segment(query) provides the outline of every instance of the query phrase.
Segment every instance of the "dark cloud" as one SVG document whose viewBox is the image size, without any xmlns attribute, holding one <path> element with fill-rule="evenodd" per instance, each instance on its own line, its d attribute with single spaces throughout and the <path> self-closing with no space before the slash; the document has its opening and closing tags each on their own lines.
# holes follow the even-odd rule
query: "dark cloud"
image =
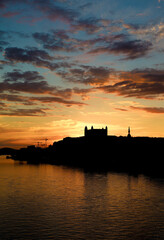
<svg viewBox="0 0 164 240">
<path fill-rule="evenodd" d="M 34 97 L 24 96 L 13 94 L 0 94 L 0 100 L 2 101 L 6 101 L 15 103 L 19 103 L 23 105 L 36 105 L 37 103 L 46 104 L 53 104 L 53 105 L 57 103 L 60 104 L 66 105 L 68 107 L 75 105 L 80 106 L 86 105 L 87 104 L 79 101 L 68 100 L 61 97 L 56 97 L 50 96 L 42 97 L 36 96 Z M 2 103 L 0 106 L 5 110 L 6 110 L 9 108 L 6 108 L 7 105 Z M 5 106 L 5 109 L 4 108 Z"/>
<path fill-rule="evenodd" d="M 143 70 L 137 69 L 133 70 L 132 73 L 132 74 L 136 75 L 140 75 L 146 80 L 147 78 L 148 82 L 164 83 L 164 70 L 160 70 L 148 68 Z"/>
<path fill-rule="evenodd" d="M 129 60 L 138 58 L 146 56 L 148 53 L 152 48 L 152 43 L 148 41 L 136 40 L 131 40 L 127 41 L 117 41 L 112 43 L 107 46 L 98 47 L 88 52 L 88 53 L 95 54 L 105 53 L 118 55 L 122 54 L 125 55 L 124 61 L 125 60 Z"/>
<path fill-rule="evenodd" d="M 137 40 L 130 40 L 132 41 L 122 42 L 124 41 L 116 42 L 114 43 L 111 48 L 111 53 L 118 54 L 122 54 L 126 55 L 125 59 L 134 59 L 145 56 L 150 50 L 151 50 L 152 46 L 151 42 L 147 41 Z"/>
<path fill-rule="evenodd" d="M 4 14 L 3 12 L 3 17 L 12 17 L 14 16 L 22 13 L 23 10 L 24 14 L 24 17 L 21 17 L 20 22 L 22 23 L 23 21 L 28 22 L 33 22 L 42 20 L 46 18 L 52 21 L 60 20 L 69 23 L 73 22 L 80 14 L 78 10 L 73 10 L 73 9 L 68 6 L 70 6 L 69 1 L 65 1 L 64 5 L 63 2 L 61 5 L 61 1 L 57 0 L 53 1 L 49 0 L 37 0 L 33 1 L 29 0 L 23 0 L 23 4 L 26 4 L 26 6 L 18 12 L 14 11 L 8 11 L 8 8 L 22 3 L 22 1 L 18 0 L 1 0 L 0 3 L 0 8 L 3 8 Z M 31 16 L 27 15 L 26 14 L 25 9 L 32 10 L 31 13 L 33 10 L 40 15 L 39 17 L 32 15 Z"/>
<path fill-rule="evenodd" d="M 49 83 L 44 80 L 43 82 L 44 77 L 40 75 L 37 71 L 27 71 L 23 72 L 19 70 L 13 70 L 15 71 L 5 73 L 3 77 L 1 78 L 5 80 L 2 82 L 0 82 L 0 92 L 2 93 L 8 91 L 6 92 L 15 93 L 21 93 L 42 94 L 48 94 L 57 97 L 61 97 L 65 99 L 71 98 L 73 94 L 82 95 L 86 94 L 90 91 L 89 89 L 85 89 L 73 88 L 74 89 L 68 88 L 64 89 L 54 86 L 47 84 Z M 20 95 L 19 98 L 20 100 L 22 100 L 22 98 L 20 99 Z"/>
<path fill-rule="evenodd" d="M 115 93 L 115 94 L 127 97 L 132 97 L 150 99 L 156 98 L 160 96 L 164 96 L 164 71 L 162 70 L 148 69 L 143 69 L 141 70 L 137 69 L 130 72 L 122 72 L 118 73 L 118 75 L 117 82 L 112 85 L 107 85 L 99 87 L 97 88 L 107 93 Z"/>
<path fill-rule="evenodd" d="M 93 91 L 93 89 L 92 88 L 86 89 L 87 88 L 83 89 L 79 88 L 75 87 L 74 89 L 73 87 L 73 92 L 78 95 L 85 95 Z"/>
<path fill-rule="evenodd" d="M 26 49 L 14 47 L 10 47 L 5 49 L 4 57 L 8 60 L 12 62 L 30 63 L 38 67 L 44 67 L 49 69 L 53 71 L 54 70 L 59 67 L 58 64 L 52 62 L 52 61 L 54 58 L 47 53 L 47 52 L 43 50 L 39 50 L 36 48 L 26 48 Z"/>
<path fill-rule="evenodd" d="M 79 106 L 86 105 L 85 103 L 78 101 L 70 100 L 74 94 L 82 97 L 82 100 L 86 94 L 91 91 L 88 89 L 81 89 L 77 88 L 71 89 L 69 88 L 63 89 L 59 87 L 49 85 L 46 81 L 43 81 L 44 77 L 40 75 L 37 71 L 27 71 L 23 72 L 19 70 L 14 70 L 13 72 L 9 72 L 5 73 L 3 77 L 4 81 L 0 83 L 0 99 L 2 103 L 8 102 L 17 103 L 20 105 L 38 105 L 38 103 L 45 104 L 55 104 L 53 103 L 63 104 L 68 107 L 75 105 Z M 1 104 L 1 110 L 4 110 L 8 115 L 8 108 L 3 109 L 6 106 Z M 35 96 L 26 95 L 21 93 L 32 94 Z"/>
<path fill-rule="evenodd" d="M 15 82 L 11 83 L 6 81 L 7 82 L 4 82 L 0 83 L 0 92 L 8 91 L 11 92 L 15 93 L 20 92 L 36 94 L 53 94 L 53 91 L 56 91 L 51 86 L 50 87 L 46 81 L 34 82 Z"/>
<path fill-rule="evenodd" d="M 49 85 L 46 81 L 34 82 L 30 82 L 24 81 L 26 82 L 13 82 L 15 83 L 8 82 L 4 82 L 0 83 L 0 91 L 1 93 L 6 92 L 6 91 L 14 94 L 21 93 L 40 94 L 44 95 L 48 94 L 52 96 L 57 96 L 67 99 L 71 98 L 73 93 L 73 90 L 69 88 L 63 89 L 53 86 Z"/>
<path fill-rule="evenodd" d="M 128 111 L 127 109 L 121 108 L 115 108 L 116 110 L 123 111 L 123 112 Z"/>
<path fill-rule="evenodd" d="M 42 44 L 50 44 L 50 45 L 54 43 L 55 39 L 54 40 L 54 35 L 49 33 L 45 33 L 41 32 L 43 33 L 39 32 L 36 32 L 32 34 L 32 35 L 36 41 Z"/>
<path fill-rule="evenodd" d="M 43 1 L 45 0 L 36 0 L 34 4 L 35 7 L 44 13 L 47 18 L 52 21 L 57 21 L 55 20 L 59 19 L 66 22 L 71 22 L 75 20 L 75 18 L 77 18 L 79 14 L 78 12 L 71 9 L 67 7 L 67 4 L 65 4 L 65 7 L 61 6 L 58 3 L 57 5 L 57 1 L 53 1 L 53 2 L 49 0 Z"/>
<path fill-rule="evenodd" d="M 1 40 L 0 42 L 0 46 L 4 46 L 10 44 L 6 41 Z"/>
<path fill-rule="evenodd" d="M 28 98 L 24 96 L 20 95 L 12 94 L 0 94 L 0 99 L 1 101 L 16 102 L 21 102 L 25 104 L 26 106 L 27 104 L 27 100 Z"/>
<path fill-rule="evenodd" d="M 37 32 L 33 34 L 34 39 L 38 42 L 42 44 L 45 49 L 47 49 L 55 51 L 61 51 L 70 52 L 77 51 L 78 49 L 77 43 L 79 42 L 78 40 L 70 38 L 64 30 L 59 30 L 61 31 L 54 31 L 50 33 L 39 33 Z"/>
<path fill-rule="evenodd" d="M 38 101 L 42 103 L 50 103 L 52 104 L 57 103 L 66 105 L 68 107 L 73 106 L 71 105 L 76 105 L 80 106 L 85 105 L 87 104 L 81 102 L 70 100 L 64 100 L 63 98 L 55 97 L 34 97 L 29 100 L 34 101 Z"/>
<path fill-rule="evenodd" d="M 39 43 L 42 44 L 43 48 L 46 49 L 56 51 L 74 52 L 79 51 L 84 51 L 89 48 L 93 47 L 95 44 L 103 42 L 107 40 L 108 39 L 104 37 L 100 37 L 87 40 L 83 40 L 72 37 L 70 35 L 68 31 L 60 30 L 58 31 L 52 31 L 48 33 L 38 32 L 33 33 L 32 35 L 35 40 Z"/>
<path fill-rule="evenodd" d="M 108 45 L 111 44 L 116 41 L 123 41 L 127 39 L 127 35 L 122 33 L 120 34 L 111 34 L 95 37 L 91 39 L 81 39 L 75 38 L 71 36 L 71 32 L 67 30 L 55 30 L 57 31 L 52 31 L 48 33 L 40 32 L 36 32 L 32 34 L 33 38 L 39 43 L 42 44 L 43 48 L 46 49 L 56 51 L 74 52 L 79 51 L 88 51 L 88 49 L 93 49 L 94 46 L 97 46 L 97 48 L 99 48 L 98 46 L 104 45 Z"/>
<path fill-rule="evenodd" d="M 13 12 L 15 11 L 7 11 L 7 12 L 2 15 L 2 16 L 6 18 L 10 18 L 20 14 L 21 13 L 17 11 Z"/>
<path fill-rule="evenodd" d="M 3 77 L 5 81 L 10 82 L 21 81 L 21 80 L 30 82 L 31 81 L 36 81 L 40 80 L 39 81 L 44 79 L 44 77 L 40 75 L 39 74 L 37 71 L 27 71 L 23 72 L 19 70 L 14 70 L 13 72 L 9 72 L 5 73 Z"/>
<path fill-rule="evenodd" d="M 54 86 L 50 86 L 47 81 L 45 81 L 43 76 L 42 76 L 36 71 L 27 71 L 23 72 L 19 70 L 15 70 L 15 71 L 6 73 L 1 77 L 5 80 L 2 82 L 0 82 L 0 91 L 1 93 L 6 91 L 14 93 L 22 92 L 23 93 L 42 94 L 47 94 L 61 96 L 66 97 L 64 96 L 70 97 L 72 93 L 70 89 L 64 89 L 66 90 L 58 89 L 58 88 Z"/>
<path fill-rule="evenodd" d="M 137 107 L 131 106 L 131 109 L 137 110 L 141 110 L 151 113 L 155 113 L 156 115 L 156 113 L 160 114 L 164 114 L 164 108 L 162 107 Z"/>
<path fill-rule="evenodd" d="M 81 65 L 79 68 L 75 68 L 69 69 L 69 72 L 62 71 L 58 71 L 58 74 L 64 79 L 71 82 L 87 84 L 92 85 L 104 85 L 108 80 L 110 75 L 113 71 L 114 70 L 106 67 L 98 67 Z"/>
<path fill-rule="evenodd" d="M 100 89 L 107 93 L 115 93 L 122 96 L 129 97 L 143 98 L 148 99 L 155 98 L 160 94 L 164 94 L 164 88 L 163 84 L 157 83 L 136 83 L 132 81 L 127 81 L 126 83 L 123 81 L 124 82 L 120 82 L 113 85 L 109 85 L 98 88 Z"/>
<path fill-rule="evenodd" d="M 34 109 L 10 109 L 6 111 L 0 111 L 0 115 L 11 116 L 46 116 L 46 114 L 45 110 L 48 110 L 46 109 L 35 108 L 37 109 L 32 108 Z"/>
<path fill-rule="evenodd" d="M 28 48 L 24 49 L 22 48 L 12 47 L 10 48 L 6 48 L 5 50 L 5 54 L 6 58 L 10 59 L 11 60 L 23 61 L 36 62 L 42 59 L 49 60 L 53 60 L 53 57 L 49 55 L 46 51 L 37 49 L 38 48 Z"/>
</svg>

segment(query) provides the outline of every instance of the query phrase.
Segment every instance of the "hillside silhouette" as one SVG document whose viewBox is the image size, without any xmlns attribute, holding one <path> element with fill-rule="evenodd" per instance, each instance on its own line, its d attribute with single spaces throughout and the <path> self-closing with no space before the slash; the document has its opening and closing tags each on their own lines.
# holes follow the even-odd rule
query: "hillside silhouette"
<svg viewBox="0 0 164 240">
<path fill-rule="evenodd" d="M 104 129 L 90 129 L 84 128 L 84 136 L 75 138 L 67 137 L 60 141 L 55 142 L 47 148 L 43 148 L 32 146 L 18 150 L 12 154 L 12 159 L 22 161 L 26 161 L 29 163 L 49 163 L 58 165 L 62 165 L 81 168 L 91 171 L 116 171 L 127 172 L 137 174 L 143 173 L 151 175 L 164 176 L 163 171 L 163 156 L 164 138 L 135 137 L 131 137 L 130 128 L 128 129 L 128 133 L 127 137 L 108 136 L 107 133 L 107 127 Z"/>
</svg>

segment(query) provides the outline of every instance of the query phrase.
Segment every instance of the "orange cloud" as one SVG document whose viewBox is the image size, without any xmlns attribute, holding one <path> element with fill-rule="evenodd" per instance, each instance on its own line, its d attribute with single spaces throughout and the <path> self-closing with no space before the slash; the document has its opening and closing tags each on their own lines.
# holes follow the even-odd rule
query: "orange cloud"
<svg viewBox="0 0 164 240">
<path fill-rule="evenodd" d="M 136 107 L 132 106 L 129 108 L 136 110 L 141 110 L 151 113 L 164 114 L 164 108 L 162 107 Z"/>
<path fill-rule="evenodd" d="M 159 96 L 164 96 L 164 70 L 148 69 L 135 69 L 135 70 L 128 72 L 120 72 L 118 73 L 118 77 L 116 83 L 112 84 L 105 85 L 103 86 L 97 87 L 97 89 L 102 90 L 106 93 L 114 93 L 121 96 L 128 97 L 132 97 L 150 99 L 159 98 Z"/>
</svg>

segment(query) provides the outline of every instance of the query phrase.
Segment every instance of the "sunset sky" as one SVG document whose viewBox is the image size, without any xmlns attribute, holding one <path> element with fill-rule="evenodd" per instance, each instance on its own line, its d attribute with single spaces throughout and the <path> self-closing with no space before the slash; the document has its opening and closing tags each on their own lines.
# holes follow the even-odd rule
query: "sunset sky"
<svg viewBox="0 0 164 240">
<path fill-rule="evenodd" d="M 0 7 L 0 90 L 0 147 L 19 147 L 40 142 L 45 143 L 44 138 L 48 139 L 47 143 L 50 144 L 67 136 L 74 137 L 83 135 L 84 126 L 99 128 L 108 126 L 108 135 L 126 136 L 129 125 L 133 136 L 164 137 L 164 0 L 75 0 L 0 0 Z"/>
</svg>

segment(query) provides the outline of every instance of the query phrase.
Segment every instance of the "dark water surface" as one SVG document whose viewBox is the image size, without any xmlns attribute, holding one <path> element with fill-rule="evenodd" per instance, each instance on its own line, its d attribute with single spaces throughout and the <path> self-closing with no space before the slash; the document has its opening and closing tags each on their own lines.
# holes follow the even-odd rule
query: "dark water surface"
<svg viewBox="0 0 164 240">
<path fill-rule="evenodd" d="M 35 239 L 59 239 L 64 240 L 81 239 L 85 240 L 92 239 L 97 240 L 101 239 L 134 240 L 143 240 L 164 239 L 164 180 L 160 179 L 152 179 L 141 175 L 137 177 L 117 173 L 99 174 L 88 173 L 75 169 L 65 168 L 60 166 L 42 165 L 37 166 L 24 164 L 18 164 L 11 160 L 7 160 L 3 157 L 0 157 L 0 240 L 11 239 L 11 240 L 24 239 L 32 240 Z"/>
</svg>

